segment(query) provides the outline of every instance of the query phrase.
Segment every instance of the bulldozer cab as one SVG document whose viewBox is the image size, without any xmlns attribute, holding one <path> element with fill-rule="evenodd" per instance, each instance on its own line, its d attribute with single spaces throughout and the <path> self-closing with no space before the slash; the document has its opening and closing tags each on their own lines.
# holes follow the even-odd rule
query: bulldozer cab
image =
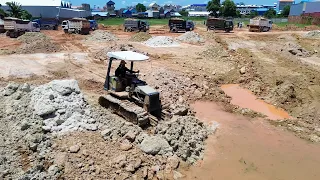
<svg viewBox="0 0 320 180">
<path fill-rule="evenodd" d="M 142 54 L 130 51 L 119 51 L 117 52 L 108 52 L 107 55 L 109 57 L 109 61 L 106 79 L 105 80 L 104 89 L 108 91 L 118 92 L 122 92 L 126 91 L 126 86 L 123 85 L 123 84 L 118 77 L 114 75 L 110 75 L 111 71 L 112 63 L 113 61 L 120 60 L 129 61 L 131 65 L 130 68 L 131 72 L 133 69 L 134 62 L 145 61 L 149 59 L 149 57 Z M 135 82 L 133 83 L 137 84 L 140 82 Z M 137 79 L 133 81 L 138 81 Z"/>
</svg>

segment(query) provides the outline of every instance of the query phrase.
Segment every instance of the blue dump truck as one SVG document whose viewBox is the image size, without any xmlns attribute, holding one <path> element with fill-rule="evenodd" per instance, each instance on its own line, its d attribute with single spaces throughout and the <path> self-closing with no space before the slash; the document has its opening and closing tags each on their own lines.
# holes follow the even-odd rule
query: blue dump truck
<svg viewBox="0 0 320 180">
<path fill-rule="evenodd" d="M 94 20 L 89 20 L 90 24 L 90 29 L 93 31 L 97 29 L 98 29 L 98 25 L 96 21 Z"/>
<path fill-rule="evenodd" d="M 35 22 L 39 24 L 40 25 L 40 29 L 43 30 L 58 30 L 59 22 L 59 20 L 55 18 L 49 19 L 39 18 L 41 19 L 36 19 L 32 21 Z"/>
</svg>

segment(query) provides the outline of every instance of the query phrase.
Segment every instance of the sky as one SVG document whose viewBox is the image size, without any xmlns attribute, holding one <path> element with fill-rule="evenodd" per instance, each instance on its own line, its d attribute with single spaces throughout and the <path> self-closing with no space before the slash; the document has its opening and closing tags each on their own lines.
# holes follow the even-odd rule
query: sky
<svg viewBox="0 0 320 180">
<path fill-rule="evenodd" d="M 171 0 L 173 1 L 167 0 L 156 0 L 158 1 L 150 0 L 112 0 L 116 3 L 115 5 L 116 9 L 125 7 L 133 5 L 135 5 L 138 3 L 142 3 L 146 5 L 148 5 L 153 2 L 155 2 L 160 5 L 166 4 L 169 3 L 182 5 L 197 4 L 203 3 L 207 3 L 207 0 Z M 93 5 L 96 5 L 100 7 L 102 7 L 110 0 L 69 0 L 71 1 L 73 5 L 77 6 L 82 4 L 83 3 L 89 3 L 93 8 Z M 272 4 L 277 2 L 277 0 L 234 0 L 234 2 L 243 2 L 246 4 L 256 4 L 260 5 L 265 4 Z"/>
</svg>

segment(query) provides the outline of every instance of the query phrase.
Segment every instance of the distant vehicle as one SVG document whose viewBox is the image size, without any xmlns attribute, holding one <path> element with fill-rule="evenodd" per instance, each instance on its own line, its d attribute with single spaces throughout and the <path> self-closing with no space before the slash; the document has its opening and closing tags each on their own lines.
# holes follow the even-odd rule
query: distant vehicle
<svg viewBox="0 0 320 180">
<path fill-rule="evenodd" d="M 178 18 L 171 18 L 169 21 L 168 25 L 170 30 L 170 32 L 171 32 L 175 33 L 173 32 L 186 31 L 190 31 L 194 30 L 194 22 L 190 20 L 186 20 Z"/>
<path fill-rule="evenodd" d="M 134 19 L 125 19 L 124 24 L 124 31 L 127 32 L 137 31 L 141 32 L 139 31 L 147 32 L 149 29 L 149 24 L 148 22 L 144 20 Z"/>
<path fill-rule="evenodd" d="M 266 32 L 271 30 L 272 28 L 272 21 L 268 19 L 266 19 L 262 17 L 255 17 L 257 18 L 250 19 L 250 22 L 248 26 L 249 27 L 249 31 L 252 32 Z"/>
<path fill-rule="evenodd" d="M 58 19 L 54 18 L 39 18 L 41 19 L 36 19 L 32 21 L 35 22 L 39 24 L 40 25 L 40 29 L 43 30 L 58 30 L 59 23 Z"/>
<path fill-rule="evenodd" d="M 90 25 L 90 29 L 93 31 L 97 30 L 98 28 L 98 23 L 94 20 L 89 20 Z"/>
<path fill-rule="evenodd" d="M 73 33 L 86 35 L 90 33 L 90 23 L 87 19 L 81 18 L 74 18 L 72 19 L 63 21 L 62 24 L 62 29 L 63 29 L 65 33 Z"/>
<path fill-rule="evenodd" d="M 222 30 L 226 32 L 229 32 L 233 30 L 234 26 L 233 21 L 231 19 L 227 19 L 217 18 L 209 17 L 206 22 L 207 30 L 207 31 L 212 30 Z"/>
<path fill-rule="evenodd" d="M 5 31 L 4 26 L 4 22 L 1 18 L 0 21 L 0 33 L 4 33 Z"/>
<path fill-rule="evenodd" d="M 30 20 L 24 20 L 16 18 L 5 18 L 4 21 L 4 28 L 7 33 L 6 35 L 10 37 L 11 38 L 16 38 L 22 35 L 26 32 L 40 32 L 40 27 L 38 23 L 29 21 Z"/>
</svg>

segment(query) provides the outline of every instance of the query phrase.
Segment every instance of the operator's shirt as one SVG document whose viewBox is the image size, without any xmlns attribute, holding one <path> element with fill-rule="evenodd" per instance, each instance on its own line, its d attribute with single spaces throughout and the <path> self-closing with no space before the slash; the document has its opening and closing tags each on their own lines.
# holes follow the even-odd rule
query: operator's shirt
<svg viewBox="0 0 320 180">
<path fill-rule="evenodd" d="M 116 69 L 115 74 L 115 76 L 122 78 L 125 78 L 126 77 L 126 73 L 127 71 L 131 73 L 133 73 L 133 71 L 132 71 L 126 67 L 121 65 L 118 65 L 120 66 Z"/>
</svg>

